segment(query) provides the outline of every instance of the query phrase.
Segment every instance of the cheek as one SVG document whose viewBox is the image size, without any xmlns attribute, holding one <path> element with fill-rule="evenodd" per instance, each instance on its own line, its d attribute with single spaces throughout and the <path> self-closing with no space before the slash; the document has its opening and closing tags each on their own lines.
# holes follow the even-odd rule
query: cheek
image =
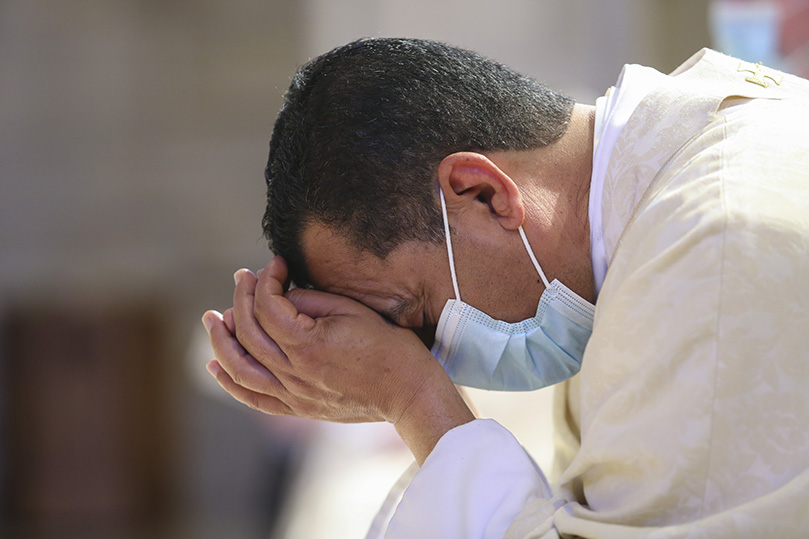
<svg viewBox="0 0 809 539">
<path fill-rule="evenodd" d="M 451 279 L 448 268 L 446 271 L 446 278 L 440 283 L 433 287 L 433 291 L 429 294 L 424 315 L 424 325 L 428 325 L 434 328 L 436 327 L 447 302 L 451 299 L 455 299 L 455 294 L 451 283 Z"/>
<path fill-rule="evenodd" d="M 517 262 L 506 268 L 496 268 L 489 267 L 486 274 L 480 274 L 480 279 L 469 279 L 469 286 L 460 289 L 463 300 L 495 319 L 510 323 L 516 323 L 534 316 L 544 287 L 533 266 Z"/>
</svg>

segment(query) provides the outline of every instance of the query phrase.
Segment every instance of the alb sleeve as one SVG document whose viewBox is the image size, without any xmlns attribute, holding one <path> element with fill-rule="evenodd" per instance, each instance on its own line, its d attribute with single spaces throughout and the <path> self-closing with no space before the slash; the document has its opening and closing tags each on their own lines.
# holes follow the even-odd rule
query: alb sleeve
<svg viewBox="0 0 809 539">
<path fill-rule="evenodd" d="M 510 432 L 493 420 L 479 419 L 451 430 L 442 437 L 406 490 L 389 524 L 386 537 L 390 539 L 463 537 L 468 538 L 502 538 L 513 521 L 528 503 L 537 499 L 552 500 L 551 490 L 542 472 Z M 551 516 L 553 504 L 549 504 L 549 521 Z"/>
</svg>

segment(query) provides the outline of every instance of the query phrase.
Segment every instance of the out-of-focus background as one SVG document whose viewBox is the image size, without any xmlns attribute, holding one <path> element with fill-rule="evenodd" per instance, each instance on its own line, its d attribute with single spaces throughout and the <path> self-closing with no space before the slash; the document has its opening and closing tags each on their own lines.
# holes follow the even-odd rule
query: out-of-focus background
<svg viewBox="0 0 809 539">
<path fill-rule="evenodd" d="M 809 2 L 805 0 L 500 0 L 72 0 L 3 0 L 0 4 L 0 536 L 18 538 L 277 538 L 362 537 L 389 488 L 412 460 L 388 425 L 332 425 L 262 416 L 238 405 L 213 386 L 203 368 L 212 355 L 198 320 L 205 309 L 229 307 L 234 269 L 262 267 L 270 256 L 259 227 L 264 203 L 263 169 L 271 127 L 293 69 L 311 57 L 357 37 L 402 35 L 437 39 L 478 50 L 590 104 L 614 82 L 623 63 L 642 63 L 668 72 L 704 45 L 804 75 L 809 74 Z M 512 429 L 546 469 L 550 469 L 549 391 L 521 395 L 473 393 L 483 415 L 496 417 Z"/>
</svg>

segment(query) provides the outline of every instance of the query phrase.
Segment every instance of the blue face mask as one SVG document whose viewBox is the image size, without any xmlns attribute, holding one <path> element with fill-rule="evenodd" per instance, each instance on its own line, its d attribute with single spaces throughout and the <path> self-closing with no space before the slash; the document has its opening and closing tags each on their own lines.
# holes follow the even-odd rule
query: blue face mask
<svg viewBox="0 0 809 539">
<path fill-rule="evenodd" d="M 580 369 L 584 350 L 591 334 L 595 307 L 558 281 L 548 282 L 531 249 L 521 226 L 519 233 L 533 264 L 545 286 L 535 316 L 517 323 L 509 323 L 493 319 L 481 311 L 461 301 L 456 275 L 444 195 L 441 190 L 440 195 L 448 254 L 455 298 L 447 301 L 440 316 L 432 352 L 455 384 L 493 390 L 519 391 L 539 389 L 562 381 L 575 375 Z"/>
</svg>

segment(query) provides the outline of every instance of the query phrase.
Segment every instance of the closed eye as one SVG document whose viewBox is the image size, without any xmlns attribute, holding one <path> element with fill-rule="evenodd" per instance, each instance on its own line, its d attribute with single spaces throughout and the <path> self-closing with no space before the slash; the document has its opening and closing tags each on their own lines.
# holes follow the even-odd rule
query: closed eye
<svg viewBox="0 0 809 539">
<path fill-rule="evenodd" d="M 403 300 L 396 303 L 392 309 L 380 313 L 391 322 L 395 324 L 412 330 L 429 350 L 432 348 L 435 338 L 436 325 L 428 323 L 423 312 L 419 321 L 420 325 L 416 326 L 408 323 L 405 317 L 413 302 Z"/>
</svg>

